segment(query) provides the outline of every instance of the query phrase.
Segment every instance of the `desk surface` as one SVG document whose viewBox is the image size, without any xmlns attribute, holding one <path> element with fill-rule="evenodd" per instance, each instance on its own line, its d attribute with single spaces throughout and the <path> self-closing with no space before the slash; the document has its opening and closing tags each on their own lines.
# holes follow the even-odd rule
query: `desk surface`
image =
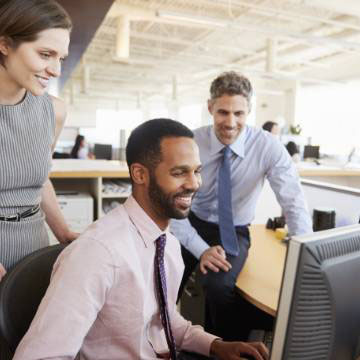
<svg viewBox="0 0 360 360">
<path fill-rule="evenodd" d="M 125 162 L 115 161 L 95 160 L 54 159 L 50 177 L 55 178 L 95 177 L 101 176 L 106 177 L 129 177 L 129 174 L 127 166 Z M 360 177 L 360 167 L 357 168 L 349 166 L 345 167 L 325 166 L 324 165 L 318 166 L 316 164 L 308 163 L 301 163 L 297 165 L 300 176 L 356 176 Z"/>
<path fill-rule="evenodd" d="M 271 230 L 267 230 L 264 225 L 252 225 L 250 228 L 251 238 L 252 240 L 248 258 L 243 269 L 239 275 L 236 284 L 238 290 L 247 300 L 262 310 L 275 317 L 277 309 L 279 293 L 281 284 L 287 248 L 285 244 L 275 237 L 275 232 Z"/>
<path fill-rule="evenodd" d="M 305 176 L 324 176 L 322 177 L 331 176 L 349 176 L 360 177 L 360 168 L 359 164 L 334 165 L 317 165 L 314 163 L 302 162 L 297 164 L 297 168 L 300 176 L 304 177 Z"/>
<path fill-rule="evenodd" d="M 128 168 L 126 163 L 118 161 L 96 160 L 88 160 L 66 159 L 65 160 L 55 159 L 52 164 L 52 168 L 50 174 L 50 178 L 85 178 L 108 177 L 115 177 L 128 178 L 129 176 Z"/>
</svg>

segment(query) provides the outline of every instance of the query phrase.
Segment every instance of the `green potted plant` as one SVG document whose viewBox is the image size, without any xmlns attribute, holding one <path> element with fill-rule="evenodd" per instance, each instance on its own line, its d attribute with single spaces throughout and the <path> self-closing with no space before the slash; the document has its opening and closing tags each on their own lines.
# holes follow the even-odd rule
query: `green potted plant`
<svg viewBox="0 0 360 360">
<path fill-rule="evenodd" d="M 295 135 L 300 135 L 302 131 L 302 129 L 300 125 L 298 124 L 296 125 L 290 125 L 290 134 Z"/>
</svg>

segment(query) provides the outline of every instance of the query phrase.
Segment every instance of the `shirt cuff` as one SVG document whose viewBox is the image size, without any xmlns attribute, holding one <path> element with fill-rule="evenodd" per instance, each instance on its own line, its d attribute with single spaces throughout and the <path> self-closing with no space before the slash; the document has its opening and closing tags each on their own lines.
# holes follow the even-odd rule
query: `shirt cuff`
<svg viewBox="0 0 360 360">
<path fill-rule="evenodd" d="M 219 337 L 208 333 L 204 332 L 202 336 L 197 337 L 196 345 L 196 349 L 191 350 L 195 352 L 205 356 L 210 357 L 210 348 L 213 341 L 217 339 L 222 340 Z"/>
<path fill-rule="evenodd" d="M 199 260 L 204 251 L 206 251 L 209 247 L 209 246 L 199 235 L 196 240 L 191 241 L 190 246 L 189 244 L 188 250 Z"/>
</svg>

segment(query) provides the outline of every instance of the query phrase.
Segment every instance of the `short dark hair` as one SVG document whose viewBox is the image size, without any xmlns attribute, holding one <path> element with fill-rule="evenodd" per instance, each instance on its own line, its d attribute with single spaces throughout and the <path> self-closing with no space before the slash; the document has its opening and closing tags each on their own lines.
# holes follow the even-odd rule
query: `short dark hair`
<svg viewBox="0 0 360 360">
<path fill-rule="evenodd" d="M 133 163 L 139 163 L 147 167 L 152 172 L 162 160 L 161 147 L 161 142 L 164 138 L 173 137 L 184 137 L 193 138 L 194 136 L 193 132 L 184 125 L 177 121 L 165 118 L 160 118 L 147 121 L 138 126 L 131 133 L 126 148 L 126 158 L 129 169 Z"/>
<path fill-rule="evenodd" d="M 271 132 L 273 127 L 276 125 L 279 125 L 275 122 L 271 121 L 266 121 L 263 125 L 263 127 L 262 125 L 263 130 L 270 132 Z"/>
<path fill-rule="evenodd" d="M 291 141 L 290 141 L 286 144 L 286 148 L 288 152 L 291 155 L 289 156 L 293 156 L 295 154 L 299 153 L 299 148 L 296 144 L 295 142 Z"/>
<path fill-rule="evenodd" d="M 68 14 L 62 6 L 53 0 L 0 0 L 0 37 L 4 37 L 10 46 L 15 50 L 22 42 L 31 42 L 36 40 L 40 32 L 48 29 L 59 28 L 71 31 L 72 23 Z M 0 65 L 4 65 L 4 55 L 0 53 Z"/>
<path fill-rule="evenodd" d="M 212 82 L 210 88 L 210 93 L 211 101 L 224 95 L 229 95 L 231 96 L 236 95 L 240 95 L 246 98 L 250 109 L 251 105 L 251 100 L 253 92 L 252 86 L 249 80 L 244 76 L 239 74 L 234 71 L 229 71 L 221 74 L 216 78 Z"/>
</svg>

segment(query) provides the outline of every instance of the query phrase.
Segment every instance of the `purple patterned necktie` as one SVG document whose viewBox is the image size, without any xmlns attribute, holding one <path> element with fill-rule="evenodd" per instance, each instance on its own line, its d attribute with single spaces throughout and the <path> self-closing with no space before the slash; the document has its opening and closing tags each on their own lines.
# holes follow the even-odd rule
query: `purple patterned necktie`
<svg viewBox="0 0 360 360">
<path fill-rule="evenodd" d="M 156 241 L 155 268 L 155 281 L 159 303 L 161 319 L 165 332 L 166 338 L 170 353 L 170 360 L 177 360 L 176 351 L 176 347 L 174 339 L 171 328 L 171 325 L 168 312 L 167 297 L 166 277 L 165 273 L 164 260 L 164 253 L 166 241 L 166 235 L 162 234 Z"/>
</svg>

